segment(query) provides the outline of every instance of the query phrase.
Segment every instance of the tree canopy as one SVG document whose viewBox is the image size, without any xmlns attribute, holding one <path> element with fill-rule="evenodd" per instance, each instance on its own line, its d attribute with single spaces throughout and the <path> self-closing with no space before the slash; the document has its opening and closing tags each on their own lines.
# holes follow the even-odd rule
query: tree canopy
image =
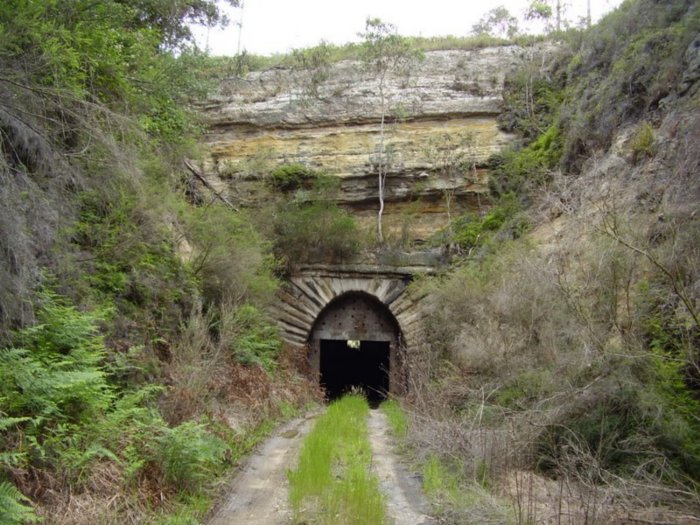
<svg viewBox="0 0 700 525">
<path fill-rule="evenodd" d="M 472 32 L 476 34 L 492 34 L 495 36 L 513 38 L 518 32 L 518 19 L 510 13 L 504 6 L 499 6 L 492 9 L 481 18 L 478 23 L 472 26 Z"/>
</svg>

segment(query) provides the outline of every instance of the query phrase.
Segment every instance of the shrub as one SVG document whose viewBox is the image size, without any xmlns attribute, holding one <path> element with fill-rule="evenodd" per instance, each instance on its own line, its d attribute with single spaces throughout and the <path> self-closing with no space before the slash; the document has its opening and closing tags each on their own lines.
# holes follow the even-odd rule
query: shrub
<svg viewBox="0 0 700 525">
<path fill-rule="evenodd" d="M 284 192 L 290 192 L 305 188 L 308 189 L 311 187 L 314 180 L 319 177 L 318 173 L 301 164 L 287 164 L 279 167 L 272 171 L 269 178 L 269 183 L 273 189 Z"/>
<path fill-rule="evenodd" d="M 225 207 L 213 205 L 206 208 L 195 209 L 187 218 L 188 237 L 195 249 L 190 258 L 189 265 L 193 274 L 201 280 L 204 295 L 207 300 L 217 304 L 227 300 L 240 301 L 257 301 L 264 302 L 270 299 L 277 287 L 277 283 L 271 273 L 272 262 L 264 250 L 265 246 L 262 240 L 243 216 Z"/>
<path fill-rule="evenodd" d="M 180 203 L 172 202 L 167 195 L 155 196 L 155 190 L 146 184 L 138 189 L 121 175 L 104 184 L 102 188 L 83 191 L 80 195 L 80 215 L 70 232 L 73 248 L 91 255 L 81 257 L 77 263 L 68 259 L 68 269 L 74 271 L 60 277 L 60 289 L 77 301 L 114 304 L 116 324 L 137 320 L 142 334 L 152 330 L 159 336 L 175 330 L 183 314 L 188 311 L 189 301 L 197 286 L 176 252 L 172 227 L 161 223 L 161 214 L 173 214 Z"/>
<path fill-rule="evenodd" d="M 594 458 L 594 463 L 587 465 L 581 465 L 578 473 L 585 477 L 591 476 L 585 469 L 589 469 L 598 475 L 605 470 L 622 474 L 630 464 L 640 462 L 639 449 L 629 447 L 633 440 L 643 429 L 643 418 L 638 401 L 638 393 L 628 381 L 625 386 L 616 388 L 608 385 L 616 390 L 596 389 L 597 395 L 579 403 L 568 413 L 549 426 L 537 443 L 537 467 L 543 471 L 558 475 L 557 469 L 569 467 L 572 459 L 578 456 Z M 592 481 L 601 482 L 602 478 L 598 478 Z"/>
<path fill-rule="evenodd" d="M 502 406 L 512 409 L 521 409 L 528 408 L 531 403 L 551 394 L 555 383 L 551 375 L 551 370 L 542 369 L 540 370 L 525 370 L 506 381 L 504 385 L 499 389 L 495 396 L 495 401 Z"/>
<path fill-rule="evenodd" d="M 303 49 L 296 49 L 292 51 L 292 70 L 298 73 L 296 80 L 301 91 L 302 97 L 319 97 L 319 86 L 328 79 L 330 74 L 331 61 L 334 47 L 323 41 L 311 48 Z"/>
<path fill-rule="evenodd" d="M 154 459 L 162 471 L 165 481 L 173 487 L 179 490 L 189 492 L 195 491 L 217 474 L 225 463 L 225 457 L 229 448 L 221 439 L 208 433 L 205 426 L 190 421 L 173 428 L 165 428 L 160 436 L 156 438 L 152 453 Z"/>
<path fill-rule="evenodd" d="M 562 153 L 562 137 L 557 125 L 552 125 L 532 143 L 528 146 L 520 150 L 511 150 L 493 156 L 490 161 L 489 188 L 493 195 L 502 196 L 512 193 L 522 198 L 529 197 L 551 179 L 551 173 L 558 166 Z"/>
<path fill-rule="evenodd" d="M 358 252 L 360 244 L 360 232 L 352 215 L 331 201 L 320 201 L 306 202 L 288 202 L 279 206 L 274 226 L 275 237 L 273 241 L 275 255 L 286 262 L 289 267 L 306 262 L 339 262 L 350 258 Z"/>
<path fill-rule="evenodd" d="M 700 479 L 700 446 L 693 437 L 700 432 L 700 423 L 696 417 L 700 410 L 700 401 L 698 383 L 698 328 L 688 322 L 688 316 L 667 305 L 674 299 L 667 289 L 655 281 L 651 287 L 648 281 L 639 286 L 639 295 L 636 300 L 639 304 L 639 320 L 642 339 L 648 353 L 639 371 L 642 379 L 648 386 L 642 394 L 643 402 L 650 414 L 657 414 L 653 421 L 648 424 L 655 429 L 659 438 L 659 446 L 666 450 L 675 466 L 695 480 Z M 682 245 L 675 243 L 674 248 L 677 257 L 684 258 Z M 658 414 L 653 407 L 663 407 L 663 411 Z M 677 266 L 678 271 L 683 267 Z"/>
<path fill-rule="evenodd" d="M 439 233 L 433 241 L 442 244 L 456 245 L 461 253 L 470 253 L 474 248 L 485 245 L 492 239 L 497 236 L 502 240 L 519 238 L 527 229 L 529 225 L 525 219 L 517 216 L 520 206 L 512 195 L 508 195 L 481 217 L 473 213 L 467 213 L 457 218 L 443 231 Z"/>
<path fill-rule="evenodd" d="M 529 71 L 533 64 L 527 64 L 525 69 L 506 79 L 504 87 L 504 109 L 497 119 L 499 125 L 504 131 L 517 133 L 526 139 L 527 143 L 533 141 L 552 125 L 555 121 L 564 98 L 565 91 L 561 85 L 561 79 L 544 76 L 538 71 Z"/>
<path fill-rule="evenodd" d="M 632 135 L 629 141 L 629 147 L 631 151 L 634 162 L 646 157 L 651 157 L 654 155 L 656 148 L 654 135 L 654 131 L 650 123 L 644 122 L 638 127 Z"/>
<path fill-rule="evenodd" d="M 226 338 L 231 340 L 231 349 L 236 360 L 245 365 L 257 365 L 269 372 L 275 368 L 281 344 L 277 329 L 270 323 L 259 309 L 252 305 L 246 304 L 234 310 L 221 320 L 221 332 Z"/>
</svg>

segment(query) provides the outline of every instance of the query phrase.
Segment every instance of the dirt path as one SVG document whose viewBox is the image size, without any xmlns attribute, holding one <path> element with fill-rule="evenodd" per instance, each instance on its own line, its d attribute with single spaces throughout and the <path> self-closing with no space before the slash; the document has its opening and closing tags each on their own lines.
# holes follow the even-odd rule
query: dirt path
<svg viewBox="0 0 700 525">
<path fill-rule="evenodd" d="M 371 443 L 373 455 L 373 468 L 380 482 L 380 486 L 387 499 L 387 512 L 391 521 L 397 525 L 426 525 L 438 523 L 426 515 L 429 505 L 422 492 L 420 481 L 407 470 L 393 450 L 392 440 L 390 436 L 387 418 L 380 410 L 371 410 L 368 424 L 369 438 Z"/>
<path fill-rule="evenodd" d="M 280 428 L 254 453 L 241 473 L 237 475 L 232 483 L 227 497 L 208 525 L 276 525 L 289 524 L 291 520 L 287 499 L 288 482 L 286 473 L 287 469 L 293 467 L 301 443 L 313 424 L 316 413 L 291 421 Z"/>
<path fill-rule="evenodd" d="M 207 525 L 287 525 L 291 523 L 291 513 L 288 506 L 287 495 L 288 483 L 286 471 L 294 467 L 301 443 L 312 427 L 317 412 L 292 421 L 278 429 L 252 456 L 245 467 L 232 482 L 226 498 Z M 380 410 L 371 410 L 368 422 L 368 428 L 373 454 L 373 468 L 380 481 L 381 490 L 387 497 L 387 508 L 391 523 L 398 525 L 427 525 L 437 523 L 426 515 L 428 504 L 421 491 L 420 483 L 401 463 L 393 449 L 386 416 Z"/>
</svg>

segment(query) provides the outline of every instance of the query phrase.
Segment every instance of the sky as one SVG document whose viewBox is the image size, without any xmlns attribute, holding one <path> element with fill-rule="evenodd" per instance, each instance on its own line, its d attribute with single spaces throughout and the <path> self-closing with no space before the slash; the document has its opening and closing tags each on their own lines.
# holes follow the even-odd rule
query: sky
<svg viewBox="0 0 700 525">
<path fill-rule="evenodd" d="M 242 25 L 241 48 L 251 53 L 265 55 L 288 52 L 292 49 L 313 46 L 324 40 L 329 43 L 340 44 L 359 40 L 358 33 L 364 30 L 365 22 L 368 17 L 377 17 L 396 26 L 400 34 L 407 36 L 443 36 L 448 35 L 463 36 L 468 34 L 471 28 L 487 11 L 501 4 L 520 19 L 529 0 L 475 1 L 471 0 L 244 0 L 243 9 L 226 8 L 231 22 L 227 28 L 195 28 L 198 45 L 216 55 L 234 55 L 238 52 L 239 29 Z M 622 0 L 590 0 L 592 17 L 594 21 L 617 6 Z M 586 0 L 564 0 L 569 19 L 576 20 L 586 14 Z"/>
</svg>

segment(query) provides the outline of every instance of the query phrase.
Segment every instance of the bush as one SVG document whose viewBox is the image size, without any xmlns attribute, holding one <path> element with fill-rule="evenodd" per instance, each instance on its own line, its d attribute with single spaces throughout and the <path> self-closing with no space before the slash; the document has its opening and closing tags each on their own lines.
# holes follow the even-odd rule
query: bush
<svg viewBox="0 0 700 525">
<path fill-rule="evenodd" d="M 655 144 L 654 131 L 650 123 L 644 122 L 634 132 L 629 141 L 629 147 L 632 153 L 632 157 L 635 162 L 643 158 L 653 157 L 656 149 Z"/>
<path fill-rule="evenodd" d="M 562 137 L 557 125 L 552 125 L 532 143 L 528 146 L 520 150 L 512 150 L 493 156 L 490 160 L 489 189 L 494 196 L 502 196 L 512 193 L 523 199 L 528 199 L 544 185 L 551 180 L 552 171 L 558 167 L 562 153 Z"/>
<path fill-rule="evenodd" d="M 273 242 L 275 255 L 290 267 L 300 263 L 319 262 L 340 262 L 349 259 L 358 252 L 360 245 L 360 232 L 352 215 L 332 202 L 319 200 L 308 202 L 294 201 L 282 204 L 278 209 L 274 225 L 275 236 Z"/>
<path fill-rule="evenodd" d="M 539 71 L 535 72 L 525 69 L 506 79 L 504 87 L 504 109 L 497 119 L 500 128 L 508 132 L 515 132 L 522 136 L 528 144 L 537 138 L 555 122 L 561 105 L 564 99 L 565 92 L 561 83 L 562 79 L 542 75 Z"/>
<path fill-rule="evenodd" d="M 245 365 L 257 365 L 270 372 L 275 368 L 279 352 L 282 347 L 277 328 L 271 324 L 260 310 L 253 305 L 247 304 L 236 309 L 221 319 L 221 335 L 231 340 L 231 349 L 235 360 Z"/>
<path fill-rule="evenodd" d="M 508 195 L 481 217 L 473 213 L 467 213 L 455 219 L 446 229 L 439 233 L 431 242 L 438 242 L 442 245 L 447 244 L 457 247 L 459 252 L 467 254 L 472 252 L 474 248 L 487 245 L 493 239 L 497 237 L 502 241 L 508 239 L 517 239 L 530 227 L 525 219 L 517 216 L 520 206 L 512 195 Z"/>
<path fill-rule="evenodd" d="M 318 173 L 300 164 L 287 164 L 279 167 L 272 171 L 269 178 L 269 183 L 273 189 L 284 192 L 290 192 L 302 189 L 309 189 L 312 185 L 314 180 L 319 177 Z"/>
<path fill-rule="evenodd" d="M 221 206 L 212 205 L 206 208 L 196 208 L 187 218 L 188 237 L 194 249 L 189 262 L 189 266 L 194 275 L 200 279 L 205 299 L 218 305 L 224 301 L 259 301 L 263 303 L 271 298 L 278 284 L 272 276 L 273 262 L 265 252 L 265 244 L 245 218 L 232 210 Z"/>
<path fill-rule="evenodd" d="M 142 333 L 152 332 L 146 337 L 155 338 L 175 331 L 182 317 L 189 309 L 191 296 L 195 295 L 196 283 L 176 252 L 172 226 L 163 224 L 161 215 L 173 215 L 181 203 L 164 195 L 156 196 L 156 189 L 146 184 L 139 188 L 125 177 L 117 175 L 100 187 L 80 193 L 79 217 L 71 229 L 72 248 L 85 255 L 74 261 L 66 260 L 66 275 L 59 276 L 60 290 L 77 301 L 101 304 L 112 304 L 115 308 L 115 324 L 137 321 Z"/>
<path fill-rule="evenodd" d="M 675 366 L 648 355 L 646 360 L 632 364 L 623 360 L 610 364 L 618 369 L 603 371 L 607 375 L 583 398 L 572 403 L 549 424 L 537 440 L 537 468 L 554 475 L 564 473 L 577 475 L 595 482 L 603 482 L 609 473 L 638 480 L 651 479 L 669 484 L 679 483 L 679 473 L 696 482 L 700 477 L 700 448 L 694 438 L 700 430 L 695 415 L 700 408 L 700 404 L 677 386 L 682 376 Z M 632 371 L 632 365 L 643 373 Z"/>
<path fill-rule="evenodd" d="M 189 421 L 173 428 L 165 428 L 160 436 L 156 438 L 152 446 L 153 459 L 160 466 L 166 483 L 180 491 L 192 492 L 198 489 L 205 483 L 221 472 L 229 447 L 219 438 L 208 433 L 206 426 Z"/>
<path fill-rule="evenodd" d="M 633 467 L 646 462 L 649 458 L 639 458 L 640 449 L 631 447 L 633 440 L 649 431 L 643 427 L 643 415 L 639 407 L 638 393 L 630 383 L 626 381 L 624 386 L 611 387 L 616 390 L 597 388 L 595 397 L 579 403 L 568 413 L 549 426 L 537 442 L 537 468 L 550 474 L 556 475 L 578 458 L 593 458 L 591 464 L 580 465 L 578 474 L 588 478 L 592 472 L 599 476 L 606 470 L 618 474 L 629 474 Z M 592 481 L 599 482 L 604 481 L 601 477 L 596 477 Z"/>
</svg>

